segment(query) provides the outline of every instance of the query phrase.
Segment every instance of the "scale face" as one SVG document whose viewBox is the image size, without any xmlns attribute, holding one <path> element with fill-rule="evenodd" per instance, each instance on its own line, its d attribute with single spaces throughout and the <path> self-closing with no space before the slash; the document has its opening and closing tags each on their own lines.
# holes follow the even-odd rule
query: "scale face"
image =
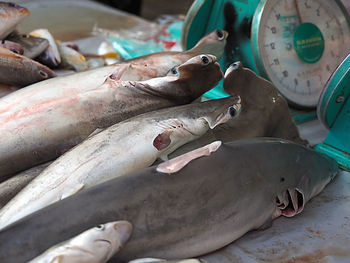
<svg viewBox="0 0 350 263">
<path fill-rule="evenodd" d="M 268 77 L 291 104 L 303 107 L 315 107 L 317 103 L 322 90 L 331 74 L 350 51 L 350 35 L 349 22 L 346 14 L 337 1 L 321 0 L 265 0 L 260 2 L 253 19 L 252 36 L 253 49 L 258 69 L 263 76 Z"/>
<path fill-rule="evenodd" d="M 239 60 L 247 67 L 251 68 L 257 73 L 271 81 L 291 105 L 301 108 L 315 108 L 322 90 L 332 73 L 350 51 L 350 20 L 349 16 L 340 0 L 196 0 L 187 14 L 183 29 L 182 42 L 184 49 L 189 49 L 205 34 L 216 29 L 224 29 L 229 32 L 224 56 L 220 61 L 223 72 L 232 63 Z M 228 96 L 219 85 L 204 96 L 211 98 L 218 98 Z"/>
</svg>

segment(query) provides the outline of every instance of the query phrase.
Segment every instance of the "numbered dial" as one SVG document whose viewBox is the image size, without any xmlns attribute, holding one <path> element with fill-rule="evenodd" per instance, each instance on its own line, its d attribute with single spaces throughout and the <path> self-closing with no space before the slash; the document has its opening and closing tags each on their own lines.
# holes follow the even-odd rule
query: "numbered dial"
<svg viewBox="0 0 350 263">
<path fill-rule="evenodd" d="M 253 32 L 255 48 L 255 56 L 260 71 L 268 77 L 285 97 L 292 103 L 304 107 L 315 107 L 322 90 L 327 80 L 335 69 L 350 51 L 350 35 L 349 22 L 346 18 L 347 14 L 342 10 L 337 1 L 321 0 L 269 0 L 260 2 L 259 12 L 255 15 L 253 23 Z"/>
</svg>

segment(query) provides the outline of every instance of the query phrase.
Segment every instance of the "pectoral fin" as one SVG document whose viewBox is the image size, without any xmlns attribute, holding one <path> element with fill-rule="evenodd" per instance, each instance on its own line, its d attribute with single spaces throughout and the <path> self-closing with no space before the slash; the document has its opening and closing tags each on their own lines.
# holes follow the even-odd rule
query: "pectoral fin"
<svg viewBox="0 0 350 263">
<path fill-rule="evenodd" d="M 211 153 L 216 151 L 221 145 L 221 141 L 215 141 L 215 142 L 194 150 L 185 154 L 179 156 L 166 162 L 159 164 L 156 170 L 161 173 L 167 173 L 169 174 L 177 172 L 187 165 L 187 164 L 193 160 L 203 156 L 209 156 Z"/>
<path fill-rule="evenodd" d="M 62 193 L 61 197 L 61 200 L 66 198 L 77 193 L 83 189 L 84 188 L 84 184 L 79 184 L 75 185 L 75 186 L 68 189 L 64 189 L 66 190 Z"/>
</svg>

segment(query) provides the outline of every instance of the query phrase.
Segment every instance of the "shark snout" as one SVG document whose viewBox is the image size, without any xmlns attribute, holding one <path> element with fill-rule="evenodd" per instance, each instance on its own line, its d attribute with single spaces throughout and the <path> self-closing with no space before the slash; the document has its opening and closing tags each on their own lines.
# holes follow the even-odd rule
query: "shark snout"
<svg viewBox="0 0 350 263">
<path fill-rule="evenodd" d="M 239 61 L 237 62 L 232 63 L 229 67 L 225 72 L 224 78 L 225 76 L 225 78 L 234 71 L 236 71 L 243 68 L 243 64 Z"/>
<path fill-rule="evenodd" d="M 127 221 L 118 221 L 120 222 L 116 222 L 113 227 L 118 232 L 121 244 L 122 245 L 124 245 L 129 239 L 131 235 L 133 229 L 132 224 Z"/>
</svg>

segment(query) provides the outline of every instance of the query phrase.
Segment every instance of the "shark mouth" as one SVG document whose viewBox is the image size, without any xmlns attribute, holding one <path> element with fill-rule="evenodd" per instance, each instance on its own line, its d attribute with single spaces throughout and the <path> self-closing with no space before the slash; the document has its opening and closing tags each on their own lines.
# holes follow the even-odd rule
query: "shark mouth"
<svg viewBox="0 0 350 263">
<path fill-rule="evenodd" d="M 276 205 L 280 210 L 281 211 L 281 215 L 288 217 L 292 217 L 302 212 L 304 208 L 305 201 L 304 194 L 299 189 L 295 188 L 296 189 L 287 189 L 282 195 L 281 197 L 277 196 L 275 201 Z"/>
</svg>

